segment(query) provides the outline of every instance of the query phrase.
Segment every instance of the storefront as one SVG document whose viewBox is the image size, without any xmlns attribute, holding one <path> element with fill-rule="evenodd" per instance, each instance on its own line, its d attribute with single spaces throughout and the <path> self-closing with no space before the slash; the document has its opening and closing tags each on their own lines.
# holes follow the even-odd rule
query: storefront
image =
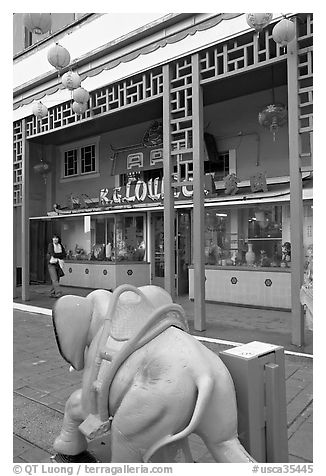
<svg viewBox="0 0 326 476">
<path fill-rule="evenodd" d="M 171 295 L 187 293 L 194 301 L 195 329 L 205 330 L 205 300 L 292 309 L 293 343 L 302 345 L 303 315 L 299 297 L 304 266 L 304 253 L 311 240 L 311 219 L 312 193 L 305 195 L 306 175 L 312 172 L 312 14 L 293 15 L 298 38 L 285 49 L 275 42 L 272 32 L 276 19 L 260 35 L 247 25 L 243 14 L 214 14 L 212 18 L 197 18 L 196 13 L 187 26 L 181 21 L 170 30 L 163 21 L 159 31 L 163 41 L 156 39 L 156 30 L 136 31 L 145 37 L 132 37 L 126 48 L 115 44 L 106 45 L 103 50 L 84 51 L 76 68 L 90 97 L 84 113 L 77 114 L 70 93 L 63 84 L 56 87 L 57 72 L 44 69 L 44 81 L 38 90 L 25 97 L 25 89 L 30 90 L 33 78 L 17 88 L 14 128 L 14 219 L 21 255 L 15 258 L 14 269 L 22 268 L 22 300 L 29 300 L 29 284 L 33 276 L 47 273 L 45 266 L 33 273 L 34 263 L 42 261 L 39 252 L 54 232 L 59 233 L 68 252 L 64 284 L 112 289 L 124 281 L 138 285 L 154 283 L 163 286 Z M 280 122 L 262 123 L 259 119 L 264 111 L 274 111 L 274 100 L 283 105 Z M 31 102 L 43 97 L 49 101 L 48 113 L 40 117 L 35 114 Z M 266 182 L 264 187 L 252 190 L 251 179 L 260 175 Z M 17 71 L 31 71 L 28 54 L 17 66 Z M 46 184 L 33 170 L 48 170 Z M 79 28 L 67 36 L 78 44 Z M 46 58 L 45 50 L 35 51 L 34 65 L 39 57 Z"/>
<path fill-rule="evenodd" d="M 289 183 L 284 178 L 284 183 L 268 184 L 268 190 L 253 191 L 247 186 L 240 183 L 235 194 L 226 195 L 221 180 L 214 183 L 218 186 L 206 191 L 204 228 L 205 238 L 205 299 L 210 301 L 284 309 L 291 309 L 291 257 Z M 69 209 L 56 205 L 55 210 L 48 212 L 47 223 L 51 221 L 51 231 L 60 234 L 67 253 L 65 275 L 62 279 L 62 285 L 92 288 L 115 289 L 119 284 L 127 283 L 139 286 L 149 284 L 164 286 L 165 255 L 164 250 L 164 192 L 160 169 L 156 169 L 157 178 L 144 181 L 144 174 L 130 174 L 126 185 L 110 189 L 106 188 L 99 190 L 98 206 L 83 209 L 78 201 Z M 175 192 L 175 283 L 177 296 L 188 294 L 190 299 L 194 299 L 194 283 L 192 237 L 193 209 L 192 188 L 188 185 Z M 304 205 L 304 248 L 306 253 L 312 242 L 312 185 L 310 176 L 307 172 L 303 177 Z M 31 221 L 44 231 L 44 220 L 36 218 Z"/>
</svg>

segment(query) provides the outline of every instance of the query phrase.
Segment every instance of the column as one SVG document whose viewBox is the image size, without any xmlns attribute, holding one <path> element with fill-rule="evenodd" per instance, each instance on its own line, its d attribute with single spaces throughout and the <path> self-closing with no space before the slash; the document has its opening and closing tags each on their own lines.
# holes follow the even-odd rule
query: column
<svg viewBox="0 0 326 476">
<path fill-rule="evenodd" d="M 26 123 L 24 118 L 22 126 L 23 130 L 23 136 L 22 149 L 23 147 L 22 160 L 22 217 L 21 221 L 22 227 L 21 232 L 22 230 L 22 300 L 27 302 L 30 298 L 29 278 L 30 272 L 29 262 L 30 258 L 30 242 L 29 211 L 29 143 L 26 137 Z"/>
<path fill-rule="evenodd" d="M 300 291 L 303 281 L 303 269 L 304 265 L 303 246 L 303 211 L 302 188 L 302 179 L 300 167 L 299 144 L 298 93 L 298 68 L 297 41 L 295 40 L 288 44 L 287 59 L 288 89 L 288 113 L 289 135 L 289 157 L 290 179 L 290 186 L 291 244 L 291 296 L 292 318 L 292 343 L 297 346 L 302 346 L 304 343 L 304 320 L 303 307 L 300 301 Z"/>
<path fill-rule="evenodd" d="M 164 284 L 165 290 L 171 294 L 173 299 L 175 295 L 175 245 L 174 216 L 174 195 L 171 183 L 172 179 L 173 169 L 171 151 L 171 141 L 170 124 L 171 114 L 170 91 L 170 68 L 168 64 L 163 66 L 163 155 L 163 159 L 164 209 Z"/>
<path fill-rule="evenodd" d="M 203 99 L 202 88 L 200 84 L 199 63 L 199 58 L 197 53 L 192 56 L 192 75 L 193 85 L 192 106 L 193 128 L 193 251 L 194 273 L 194 328 L 199 331 L 203 331 L 206 327 L 205 304 L 205 261 L 204 250 L 205 246 L 204 239 L 204 157 L 203 134 Z"/>
</svg>

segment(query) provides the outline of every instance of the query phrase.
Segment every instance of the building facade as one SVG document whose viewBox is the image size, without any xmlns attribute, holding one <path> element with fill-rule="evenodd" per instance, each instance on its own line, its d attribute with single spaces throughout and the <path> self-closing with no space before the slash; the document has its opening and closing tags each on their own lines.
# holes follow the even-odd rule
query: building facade
<svg viewBox="0 0 326 476">
<path fill-rule="evenodd" d="M 155 15 L 124 15 L 124 21 L 110 14 L 76 14 L 58 19 L 52 13 L 52 24 L 58 27 L 27 46 L 17 32 L 23 28 L 22 14 L 14 15 L 16 37 L 21 42 L 16 47 L 14 61 L 14 190 L 15 262 L 14 290 L 21 280 L 23 299 L 28 299 L 30 282 L 43 283 L 47 281 L 45 258 L 47 244 L 54 232 L 59 234 L 68 252 L 63 285 L 113 289 L 121 283 L 161 285 L 173 294 L 188 294 L 195 302 L 195 317 L 199 330 L 205 325 L 204 300 L 293 310 L 293 341 L 299 345 L 303 338 L 303 321 L 299 293 L 303 281 L 304 261 L 312 245 L 312 14 L 288 14 L 296 28 L 296 38 L 285 48 L 274 41 L 271 30 L 282 17 L 279 13 L 259 34 L 246 23 L 246 14 L 191 14 Z M 73 92 L 62 85 L 62 76 L 69 70 L 77 72 L 90 96 L 85 112 L 78 114 L 73 109 Z M 68 49 L 71 56 L 70 64 L 58 72 L 47 61 L 47 51 L 56 42 Z M 265 124 L 257 118 L 275 104 L 283 104 L 286 111 L 277 123 Z M 40 100 L 49 110 L 42 119 L 33 115 L 33 105 Z"/>
</svg>

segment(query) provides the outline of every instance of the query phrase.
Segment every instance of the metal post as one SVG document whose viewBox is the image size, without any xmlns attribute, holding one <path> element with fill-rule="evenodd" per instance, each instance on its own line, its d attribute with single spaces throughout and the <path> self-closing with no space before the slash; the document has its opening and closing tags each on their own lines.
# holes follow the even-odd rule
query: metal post
<svg viewBox="0 0 326 476">
<path fill-rule="evenodd" d="M 192 107 L 193 129 L 193 251 L 194 273 L 194 329 L 201 331 L 206 330 L 205 287 L 205 268 L 204 245 L 204 160 L 203 133 L 203 100 L 202 89 L 200 84 L 199 63 L 199 58 L 197 53 L 192 56 L 192 76 L 193 84 Z"/>
<path fill-rule="evenodd" d="M 251 455 L 259 462 L 288 462 L 288 456 L 286 404 L 284 353 L 283 347 L 259 342 L 253 342 L 218 353 L 229 370 L 235 386 L 238 411 L 238 431 L 240 441 Z"/>
<path fill-rule="evenodd" d="M 14 244 L 13 249 L 13 298 L 15 298 L 18 296 L 17 283 L 17 255 L 16 242 L 16 238 L 18 222 L 18 216 L 17 208 L 19 207 L 13 207 L 13 240 Z"/>
<path fill-rule="evenodd" d="M 292 343 L 301 347 L 304 343 L 304 318 L 303 307 L 300 301 L 300 291 L 303 281 L 304 256 L 303 241 L 303 210 L 302 187 L 302 178 L 300 168 L 299 143 L 299 122 L 298 113 L 299 109 L 298 100 L 298 64 L 297 41 L 295 40 L 288 44 L 287 63 L 288 87 L 288 112 L 289 134 L 289 158 L 290 180 L 290 213 L 291 219 L 290 223 L 291 237 L 291 295 L 292 317 Z"/>
<path fill-rule="evenodd" d="M 22 146 L 22 213 L 21 217 L 22 233 L 22 300 L 27 302 L 30 298 L 29 280 L 30 270 L 29 262 L 30 258 L 29 222 L 29 144 L 26 138 L 26 122 L 23 118 L 22 125 L 22 139 L 23 137 Z"/>
<path fill-rule="evenodd" d="M 171 152 L 170 118 L 171 114 L 170 93 L 170 73 L 169 64 L 163 65 L 163 155 L 164 159 L 163 163 L 164 203 L 164 288 L 174 299 L 175 295 L 175 244 L 174 221 L 174 193 L 171 185 L 173 170 Z"/>
<path fill-rule="evenodd" d="M 285 376 L 280 366 L 275 363 L 269 363 L 265 365 L 266 395 L 266 448 L 267 452 L 266 457 L 268 462 L 288 462 L 288 451 L 287 428 L 287 423 L 286 412 L 284 412 L 285 405 L 283 404 L 286 399 L 285 394 L 285 388 L 282 387 L 285 385 Z"/>
</svg>

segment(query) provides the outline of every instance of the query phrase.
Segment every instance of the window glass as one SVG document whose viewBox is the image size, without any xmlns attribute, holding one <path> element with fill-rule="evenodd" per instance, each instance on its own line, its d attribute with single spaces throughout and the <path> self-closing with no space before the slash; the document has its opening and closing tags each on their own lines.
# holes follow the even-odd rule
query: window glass
<svg viewBox="0 0 326 476">
<path fill-rule="evenodd" d="M 102 261 L 110 261 L 114 260 L 114 217 L 98 216 L 92 218 L 92 223 L 91 227 L 92 231 L 92 235 L 91 239 L 92 245 L 91 260 Z"/>
<path fill-rule="evenodd" d="M 98 146 L 97 142 L 92 144 L 82 145 L 78 146 L 77 144 L 72 145 L 70 149 L 65 147 L 63 150 L 63 178 L 73 177 L 77 179 L 82 175 L 93 174 L 98 172 L 98 163 L 99 159 L 98 154 Z"/>
<path fill-rule="evenodd" d="M 291 259 L 289 254 L 285 249 L 283 241 L 287 242 L 282 236 L 282 206 L 268 205 L 264 206 L 237 208 L 205 207 L 205 265 L 231 266 L 276 267 L 289 267 Z"/>
<path fill-rule="evenodd" d="M 95 145 L 89 145 L 91 146 L 81 147 L 81 172 L 82 174 L 86 173 L 95 172 L 96 171 L 95 154 Z"/>
<path fill-rule="evenodd" d="M 115 257 L 116 261 L 144 261 L 146 258 L 146 247 L 145 238 L 146 234 L 145 225 L 145 219 L 144 215 L 122 215 L 116 217 L 115 249 Z"/>
<path fill-rule="evenodd" d="M 66 151 L 64 155 L 64 176 L 69 177 L 67 176 L 77 175 L 77 149 L 73 149 L 73 150 Z"/>
</svg>

